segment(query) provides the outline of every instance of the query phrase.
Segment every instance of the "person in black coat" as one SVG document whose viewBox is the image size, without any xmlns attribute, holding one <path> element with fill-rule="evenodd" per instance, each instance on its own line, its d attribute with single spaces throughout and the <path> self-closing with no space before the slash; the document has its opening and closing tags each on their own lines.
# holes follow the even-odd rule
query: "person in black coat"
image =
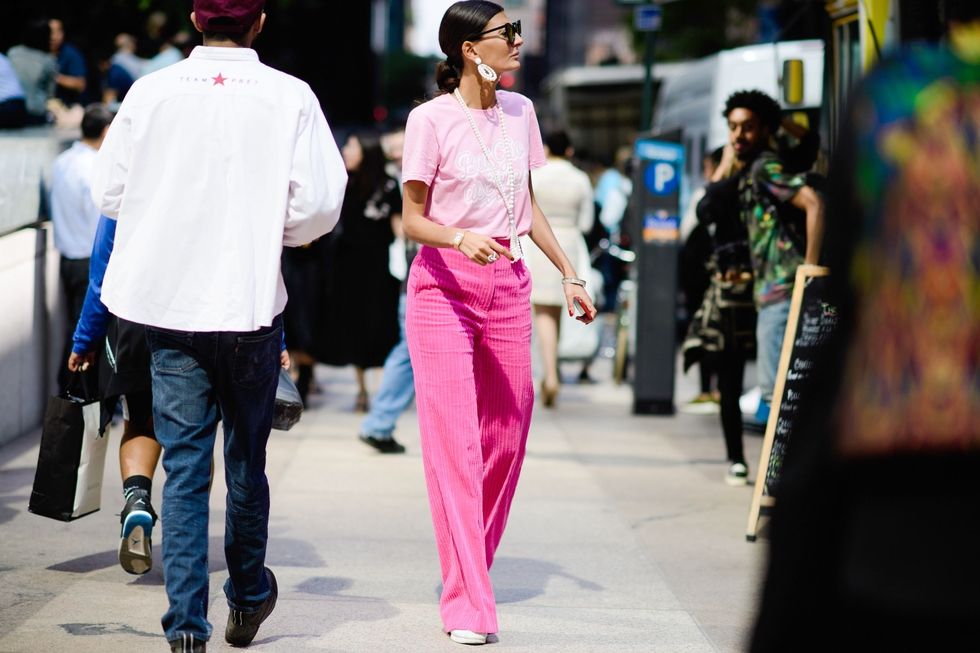
<svg viewBox="0 0 980 653">
<path fill-rule="evenodd" d="M 389 248 L 395 238 L 392 223 L 401 215 L 401 198 L 397 181 L 385 173 L 385 159 L 378 136 L 369 132 L 359 132 L 349 137 L 342 151 L 350 177 L 338 227 L 326 239 L 326 264 L 321 326 L 317 332 L 317 358 L 327 364 L 337 366 L 354 365 L 358 384 L 356 411 L 366 412 L 369 408 L 365 369 L 383 366 L 386 356 L 399 339 L 398 308 L 400 282 L 389 272 Z"/>
</svg>

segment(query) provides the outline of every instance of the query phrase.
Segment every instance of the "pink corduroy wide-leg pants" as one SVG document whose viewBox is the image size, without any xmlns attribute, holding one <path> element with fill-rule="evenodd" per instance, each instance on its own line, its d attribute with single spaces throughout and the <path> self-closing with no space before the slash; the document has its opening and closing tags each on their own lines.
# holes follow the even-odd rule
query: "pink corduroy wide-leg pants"
<svg viewBox="0 0 980 653">
<path fill-rule="evenodd" d="M 534 401 L 530 356 L 531 320 L 529 273 L 522 260 L 514 264 L 503 258 L 482 268 L 455 250 L 422 247 L 415 259 L 408 279 L 406 332 L 415 378 L 424 469 L 442 574 L 441 617 L 445 630 L 461 629 L 497 633 L 496 605 L 489 572 L 503 532 L 521 469 Z"/>
</svg>

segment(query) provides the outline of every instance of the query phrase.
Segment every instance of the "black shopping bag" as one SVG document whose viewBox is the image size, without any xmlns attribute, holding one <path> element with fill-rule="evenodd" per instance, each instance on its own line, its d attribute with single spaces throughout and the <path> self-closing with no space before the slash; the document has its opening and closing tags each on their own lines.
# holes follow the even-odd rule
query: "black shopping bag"
<svg viewBox="0 0 980 653">
<path fill-rule="evenodd" d="M 63 521 L 70 521 L 99 510 L 105 458 L 108 438 L 106 433 L 100 433 L 100 405 L 98 401 L 73 395 L 70 391 L 50 398 L 46 407 L 36 474 L 29 504 L 30 512 Z"/>
<path fill-rule="evenodd" d="M 303 404 L 298 390 L 288 372 L 281 368 L 276 395 L 272 429 L 287 431 L 300 420 L 303 409 Z"/>
</svg>

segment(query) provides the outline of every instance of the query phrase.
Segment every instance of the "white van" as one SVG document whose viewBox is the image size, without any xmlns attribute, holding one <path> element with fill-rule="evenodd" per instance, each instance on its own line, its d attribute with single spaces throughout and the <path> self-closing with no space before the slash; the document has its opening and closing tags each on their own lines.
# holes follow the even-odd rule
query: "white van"
<svg viewBox="0 0 980 653">
<path fill-rule="evenodd" d="M 681 129 L 687 157 L 686 189 L 698 188 L 702 184 L 701 163 L 704 154 L 724 145 L 728 140 L 727 126 L 722 114 L 726 99 L 735 91 L 757 89 L 778 100 L 786 111 L 806 113 L 811 125 L 819 126 L 824 84 L 824 44 L 822 40 L 802 40 L 753 45 L 720 52 L 697 61 L 686 68 L 684 74 L 664 79 L 654 113 L 653 134 L 665 134 Z M 802 86 L 793 104 L 789 102 L 781 84 L 784 68 L 789 61 L 802 62 Z"/>
<path fill-rule="evenodd" d="M 547 77 L 542 83 L 543 97 L 539 106 L 542 129 L 561 128 L 568 133 L 577 150 L 599 160 L 613 161 L 617 148 L 633 143 L 641 120 L 643 89 L 645 70 L 642 65 L 613 65 L 609 66 L 578 66 L 561 69 Z M 694 61 L 656 63 L 652 71 L 656 89 L 668 80 L 683 74 Z"/>
</svg>

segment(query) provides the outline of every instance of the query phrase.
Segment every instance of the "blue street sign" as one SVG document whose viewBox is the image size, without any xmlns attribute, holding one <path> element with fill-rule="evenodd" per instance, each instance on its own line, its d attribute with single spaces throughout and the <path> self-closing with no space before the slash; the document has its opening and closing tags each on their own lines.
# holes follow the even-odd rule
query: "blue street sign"
<svg viewBox="0 0 980 653">
<path fill-rule="evenodd" d="M 680 176 L 675 165 L 671 163 L 662 161 L 659 161 L 650 163 L 645 172 L 645 182 L 647 187 L 654 195 L 663 196 L 669 195 L 673 193 L 678 189 L 680 181 Z"/>
<path fill-rule="evenodd" d="M 634 25 L 636 30 L 641 32 L 656 31 L 660 29 L 662 21 L 662 11 L 660 5 L 644 5 L 634 7 Z"/>
<path fill-rule="evenodd" d="M 635 153 L 640 159 L 652 161 L 664 161 L 678 164 L 682 164 L 684 160 L 684 150 L 683 146 L 673 142 L 644 139 L 636 141 Z"/>
<path fill-rule="evenodd" d="M 656 196 L 668 196 L 678 192 L 684 163 L 684 148 L 678 144 L 664 141 L 646 140 L 639 140 L 636 144 L 636 154 L 646 165 L 643 175 L 644 183 L 649 192 Z"/>
</svg>

